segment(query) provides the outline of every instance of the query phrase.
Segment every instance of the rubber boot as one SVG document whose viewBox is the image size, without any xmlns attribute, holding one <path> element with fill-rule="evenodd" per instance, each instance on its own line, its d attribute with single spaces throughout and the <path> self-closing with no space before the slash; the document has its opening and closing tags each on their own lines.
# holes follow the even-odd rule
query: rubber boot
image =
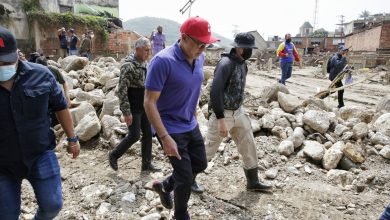
<svg viewBox="0 0 390 220">
<path fill-rule="evenodd" d="M 198 185 L 196 181 L 196 176 L 198 175 L 194 174 L 193 178 L 193 182 L 191 186 L 191 188 L 192 192 L 197 193 L 203 193 L 205 189 L 204 188 L 203 186 Z"/>
<path fill-rule="evenodd" d="M 246 178 L 247 178 L 247 190 L 252 191 L 267 191 L 271 189 L 272 187 L 272 186 L 265 184 L 259 181 L 258 174 L 258 168 L 255 168 L 251 169 L 247 169 L 249 170 L 244 169 Z"/>
</svg>

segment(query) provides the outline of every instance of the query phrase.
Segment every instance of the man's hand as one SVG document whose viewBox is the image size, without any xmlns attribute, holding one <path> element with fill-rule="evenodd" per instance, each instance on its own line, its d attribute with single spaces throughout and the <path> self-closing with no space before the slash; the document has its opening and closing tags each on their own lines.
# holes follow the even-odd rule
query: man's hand
<svg viewBox="0 0 390 220">
<path fill-rule="evenodd" d="M 76 142 L 68 142 L 67 151 L 68 153 L 73 155 L 72 159 L 73 158 L 74 159 L 79 155 L 80 151 L 80 145 L 78 141 Z"/>
<path fill-rule="evenodd" d="M 131 113 L 130 115 L 124 116 L 125 123 L 128 125 L 126 126 L 130 126 L 132 124 L 133 118 Z"/>
<path fill-rule="evenodd" d="M 173 139 L 170 135 L 168 135 L 163 138 L 162 143 L 165 154 L 170 157 L 175 157 L 179 160 L 181 160 L 181 156 L 179 154 L 176 142 Z"/>
<path fill-rule="evenodd" d="M 219 136 L 223 137 L 227 137 L 228 133 L 228 131 L 225 121 L 225 119 L 223 118 L 219 119 L 218 120 L 218 124 Z"/>
</svg>

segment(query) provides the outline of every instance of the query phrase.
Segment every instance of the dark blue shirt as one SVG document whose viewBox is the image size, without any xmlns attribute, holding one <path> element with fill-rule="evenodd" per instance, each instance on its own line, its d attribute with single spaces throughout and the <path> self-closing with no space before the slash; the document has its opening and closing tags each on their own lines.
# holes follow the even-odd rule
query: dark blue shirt
<svg viewBox="0 0 390 220">
<path fill-rule="evenodd" d="M 36 159 L 49 150 L 53 150 L 56 146 L 54 133 L 50 128 L 50 123 L 49 112 L 52 111 L 56 112 L 67 108 L 66 101 L 62 91 L 49 69 L 41 65 L 28 62 L 19 61 L 14 83 L 11 92 L 0 85 L 0 175 L 5 175 L 16 178 L 24 178 L 27 176 Z"/>
<path fill-rule="evenodd" d="M 67 35 L 61 34 L 59 35 L 58 35 L 60 43 L 60 48 L 62 49 L 66 49 L 68 48 L 68 44 L 66 36 Z"/>
<path fill-rule="evenodd" d="M 184 133 L 193 130 L 197 125 L 197 121 L 195 117 L 196 108 L 200 94 L 200 91 L 203 80 L 203 65 L 205 57 L 203 52 L 194 62 L 191 66 L 186 59 L 185 56 L 178 43 L 177 43 L 172 46 L 161 51 L 153 57 L 148 67 L 145 85 L 146 89 L 152 91 L 157 91 L 161 92 L 157 103 L 157 107 L 164 125 L 167 130 L 170 134 Z"/>
</svg>

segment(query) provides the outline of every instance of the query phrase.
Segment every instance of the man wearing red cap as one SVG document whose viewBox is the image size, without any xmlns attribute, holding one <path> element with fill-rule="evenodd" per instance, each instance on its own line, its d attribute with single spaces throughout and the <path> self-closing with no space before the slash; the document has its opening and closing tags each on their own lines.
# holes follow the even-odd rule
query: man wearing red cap
<svg viewBox="0 0 390 220">
<path fill-rule="evenodd" d="M 201 172 L 207 167 L 207 163 L 204 142 L 195 115 L 203 79 L 203 65 L 205 58 L 204 51 L 208 44 L 219 41 L 211 35 L 210 26 L 208 22 L 202 18 L 198 17 L 193 17 L 186 20 L 182 25 L 180 29 L 181 37 L 174 45 L 159 52 L 151 61 L 148 70 L 145 86 L 146 90 L 144 104 L 146 112 L 155 132 L 163 147 L 165 153 L 168 157 L 173 168 L 173 173 L 166 178 L 163 182 L 155 181 L 151 188 L 159 194 L 162 205 L 169 209 L 173 208 L 172 199 L 170 193 L 174 190 L 175 218 L 179 220 L 186 219 L 190 219 L 187 209 L 187 205 L 191 192 L 191 186 L 195 175 Z"/>
<path fill-rule="evenodd" d="M 32 186 L 38 205 L 38 209 L 34 219 L 47 220 L 52 219 L 58 214 L 62 207 L 62 197 L 60 167 L 54 150 L 56 146 L 54 133 L 50 127 L 50 120 L 48 116 L 50 111 L 54 111 L 67 136 L 68 145 L 67 152 L 73 154 L 73 158 L 77 157 L 80 151 L 78 139 L 74 132 L 72 119 L 63 93 L 49 69 L 41 65 L 23 61 L 18 61 L 18 57 L 15 37 L 6 29 L 0 26 L 0 39 L 4 44 L 0 46 L 0 167 L 0 220 L 11 220 L 18 219 L 20 214 L 22 180 L 27 179 Z"/>
</svg>

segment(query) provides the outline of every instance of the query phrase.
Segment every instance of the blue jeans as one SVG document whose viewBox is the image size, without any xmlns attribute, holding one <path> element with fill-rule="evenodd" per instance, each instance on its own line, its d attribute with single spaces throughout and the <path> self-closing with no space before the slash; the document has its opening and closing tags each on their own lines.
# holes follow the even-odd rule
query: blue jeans
<svg viewBox="0 0 390 220">
<path fill-rule="evenodd" d="M 174 191 L 175 218 L 178 220 L 185 220 L 189 219 L 188 210 L 188 203 L 191 193 L 191 186 L 193 182 L 193 177 L 207 168 L 207 162 L 204 141 L 198 126 L 196 128 L 188 132 L 177 134 L 169 134 L 176 142 L 181 159 L 180 161 L 175 157 L 168 157 L 173 168 L 173 173 L 163 181 L 163 185 L 166 192 Z"/>
<path fill-rule="evenodd" d="M 69 50 L 69 55 L 78 55 L 79 54 L 77 49 L 75 50 Z"/>
<path fill-rule="evenodd" d="M 390 220 L 390 204 L 386 207 L 385 211 L 384 211 L 379 219 L 380 220 Z"/>
<path fill-rule="evenodd" d="M 35 162 L 27 179 L 30 183 L 34 191 L 38 206 L 38 209 L 34 218 L 36 220 L 51 220 L 58 214 L 62 207 L 62 197 L 61 178 L 59 170 L 59 165 L 56 157 L 53 151 L 47 151 Z M 0 220 L 15 220 L 19 219 L 21 202 L 21 189 L 22 179 L 16 180 L 5 175 L 0 175 Z"/>
<path fill-rule="evenodd" d="M 281 65 L 282 75 L 280 81 L 279 79 L 279 83 L 286 85 L 285 84 L 286 80 L 291 77 L 292 71 L 292 62 L 283 62 L 279 65 Z"/>
</svg>

